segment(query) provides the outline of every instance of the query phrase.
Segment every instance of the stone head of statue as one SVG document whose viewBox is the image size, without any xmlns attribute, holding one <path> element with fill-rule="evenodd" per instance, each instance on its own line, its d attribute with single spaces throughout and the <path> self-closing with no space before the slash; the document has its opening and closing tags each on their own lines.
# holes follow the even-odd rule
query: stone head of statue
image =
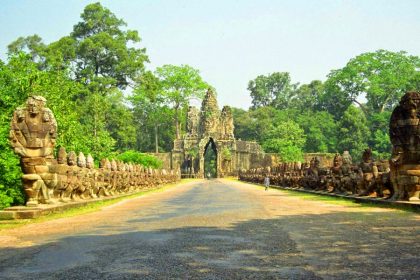
<svg viewBox="0 0 420 280">
<path fill-rule="evenodd" d="M 46 99 L 45 98 L 41 96 L 37 96 L 33 95 L 34 96 L 30 96 L 27 101 L 26 104 L 27 109 L 31 116 L 35 116 L 42 112 L 43 108 L 44 108 L 46 103 Z"/>
<path fill-rule="evenodd" d="M 106 159 L 104 158 L 102 159 L 101 159 L 99 163 L 99 167 L 103 169 L 107 167 L 105 167 L 106 163 Z"/>
<path fill-rule="evenodd" d="M 113 171 L 117 171 L 118 167 L 117 169 L 117 162 L 113 159 L 112 158 L 111 165 L 111 170 Z"/>
<path fill-rule="evenodd" d="M 93 169 L 94 167 L 94 160 L 92 156 L 90 155 L 92 154 L 88 154 L 87 158 L 86 159 L 86 167 L 89 169 Z"/>
<path fill-rule="evenodd" d="M 86 158 L 82 152 L 80 152 L 77 158 L 77 165 L 80 167 L 86 167 Z"/>
<path fill-rule="evenodd" d="M 74 151 L 70 151 L 68 154 L 67 158 L 67 162 L 69 166 L 75 166 L 77 162 L 77 157 L 75 152 Z"/>
<path fill-rule="evenodd" d="M 67 159 L 67 155 L 66 150 L 64 147 L 60 147 L 58 152 L 57 159 L 58 164 L 66 164 Z"/>
<path fill-rule="evenodd" d="M 338 153 L 336 153 L 334 157 L 333 164 L 336 167 L 340 166 L 341 164 L 342 166 L 343 161 L 342 156 Z"/>
<path fill-rule="evenodd" d="M 365 149 L 363 153 L 362 158 L 364 162 L 370 162 L 372 159 L 372 150 L 370 148 L 366 148 L 368 149 Z"/>
<path fill-rule="evenodd" d="M 342 155 L 343 163 L 346 164 L 352 164 L 352 158 L 349 152 L 349 150 L 348 152 L 347 150 L 343 152 L 343 157 Z"/>
</svg>

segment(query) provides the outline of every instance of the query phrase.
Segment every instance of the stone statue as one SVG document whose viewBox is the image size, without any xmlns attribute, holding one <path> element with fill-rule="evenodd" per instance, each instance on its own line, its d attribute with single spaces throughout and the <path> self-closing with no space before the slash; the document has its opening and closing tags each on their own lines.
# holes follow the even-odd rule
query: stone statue
<svg viewBox="0 0 420 280">
<path fill-rule="evenodd" d="M 86 168 L 87 168 L 86 172 L 87 190 L 87 194 L 92 198 L 96 198 L 99 191 L 99 181 L 97 184 L 98 171 L 95 170 L 94 161 L 94 160 L 90 153 L 86 158 Z"/>
<path fill-rule="evenodd" d="M 53 158 L 53 151 L 56 140 L 57 123 L 51 111 L 45 107 L 46 103 L 45 97 L 37 96 L 30 96 L 27 101 L 25 107 L 20 107 L 15 110 L 11 123 L 10 137 L 10 141 L 15 153 L 21 156 L 21 166 L 24 174 L 22 177 L 24 189 L 28 199 L 27 206 L 36 206 L 39 201 L 46 203 L 50 203 L 50 195 L 43 178 L 44 176 L 48 177 L 49 170 L 48 166 Z"/>
<path fill-rule="evenodd" d="M 190 106 L 188 111 L 187 118 L 187 132 L 189 136 L 196 136 L 198 135 L 199 123 L 199 112 L 197 108 L 193 106 Z"/>
<path fill-rule="evenodd" d="M 52 157 L 54 147 L 56 140 L 56 136 L 57 124 L 55 118 L 50 110 L 45 107 L 46 101 L 42 96 L 30 96 L 26 103 L 26 107 L 20 107 L 15 110 L 11 124 L 10 139 L 15 152 L 16 153 L 23 157 Z"/>
<path fill-rule="evenodd" d="M 74 200 L 78 199 L 78 194 L 74 191 L 79 188 L 79 184 L 78 177 L 79 168 L 77 165 L 77 157 L 75 152 L 74 151 L 70 151 L 67 156 L 67 162 L 68 166 L 67 171 L 67 183 L 68 187 L 71 191 L 71 199 Z"/>
<path fill-rule="evenodd" d="M 392 157 L 390 161 L 391 175 L 391 180 L 394 187 L 394 194 L 392 199 L 413 200 L 420 200 L 420 121 L 420 92 L 407 92 L 401 99 L 399 104 L 392 112 L 389 129 L 390 139 L 393 146 Z"/>
<path fill-rule="evenodd" d="M 343 163 L 343 159 L 341 155 L 338 153 L 336 153 L 333 160 L 333 167 L 331 167 L 331 184 L 333 188 L 333 191 L 338 192 L 344 192 L 341 188 L 342 184 L 341 183 L 343 176 L 342 167 Z"/>
<path fill-rule="evenodd" d="M 376 165 L 372 157 L 372 152 L 370 148 L 367 148 L 363 153 L 362 157 L 362 161 L 359 165 L 359 172 L 360 176 L 359 187 L 360 195 L 368 195 L 372 193 L 376 190 L 376 183 L 378 175 L 378 170 Z"/>
<path fill-rule="evenodd" d="M 66 202 L 70 197 L 72 190 L 72 189 L 68 183 L 67 174 L 68 169 L 67 160 L 67 153 L 65 148 L 64 147 L 60 147 L 57 157 L 57 163 L 56 172 L 58 176 L 58 182 L 56 190 L 57 196 L 61 202 Z"/>
<path fill-rule="evenodd" d="M 224 138 L 229 139 L 233 139 L 234 137 L 234 125 L 232 112 L 230 107 L 228 106 L 224 106 L 222 110 L 221 116 L 223 125 L 224 125 Z"/>
</svg>

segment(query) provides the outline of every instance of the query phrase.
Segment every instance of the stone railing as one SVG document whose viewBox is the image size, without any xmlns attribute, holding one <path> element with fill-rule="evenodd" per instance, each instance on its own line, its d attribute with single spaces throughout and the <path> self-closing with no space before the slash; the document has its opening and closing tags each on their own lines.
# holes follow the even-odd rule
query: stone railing
<svg viewBox="0 0 420 280">
<path fill-rule="evenodd" d="M 177 181 L 180 176 L 173 171 L 157 170 L 115 160 L 101 159 L 99 168 L 94 168 L 94 161 L 91 155 L 77 154 L 71 151 L 67 154 L 65 148 L 60 147 L 56 159 L 53 154 L 57 132 L 57 124 L 52 111 L 45 107 L 46 100 L 39 96 L 31 96 L 24 107 L 20 107 L 15 110 L 11 124 L 10 141 L 14 150 L 21 158 L 21 165 L 23 173 L 22 180 L 27 199 L 26 206 L 35 206 L 39 204 L 49 204 L 100 197 L 132 192 L 162 184 Z"/>
<path fill-rule="evenodd" d="M 347 195 L 355 195 L 397 199 L 396 192 L 393 187 L 390 178 L 390 171 L 388 162 L 373 162 L 370 157 L 357 165 L 353 165 L 348 152 L 344 152 L 343 156 L 336 154 L 333 167 L 319 167 L 319 158 L 313 157 L 310 163 L 302 164 L 300 162 L 290 163 L 282 163 L 274 167 L 258 168 L 240 172 L 239 179 L 245 181 L 262 184 L 267 176 L 270 180 L 270 184 L 285 187 L 294 188 L 298 188 L 336 193 Z M 368 148 L 363 155 L 367 155 L 371 153 Z"/>
</svg>

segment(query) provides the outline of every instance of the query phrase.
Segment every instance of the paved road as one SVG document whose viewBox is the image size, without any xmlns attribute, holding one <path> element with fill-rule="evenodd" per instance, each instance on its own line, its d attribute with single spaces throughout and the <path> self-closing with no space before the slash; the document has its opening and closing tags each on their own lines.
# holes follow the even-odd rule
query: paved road
<svg viewBox="0 0 420 280">
<path fill-rule="evenodd" d="M 419 258 L 420 215 L 407 212 L 377 208 L 355 207 L 305 199 L 272 189 L 266 192 L 260 187 L 224 180 L 212 180 L 184 184 L 160 193 L 156 193 L 118 203 L 98 212 L 25 226 L 17 229 L 0 231 L 0 279 L 225 279 L 420 279 Z"/>
</svg>

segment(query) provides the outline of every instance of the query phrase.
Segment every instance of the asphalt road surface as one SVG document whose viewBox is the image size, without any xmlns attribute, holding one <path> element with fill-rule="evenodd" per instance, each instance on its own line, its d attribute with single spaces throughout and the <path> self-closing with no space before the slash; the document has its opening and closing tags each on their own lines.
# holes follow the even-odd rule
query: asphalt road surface
<svg viewBox="0 0 420 280">
<path fill-rule="evenodd" d="M 420 279 L 419 261 L 420 243 L 420 214 L 387 209 L 334 204 L 327 202 L 304 199 L 286 192 L 275 190 L 264 191 L 262 187 L 226 180 L 203 180 L 183 184 L 165 191 L 123 201 L 93 213 L 23 226 L 18 228 L 0 231 L 0 279 Z"/>
</svg>

